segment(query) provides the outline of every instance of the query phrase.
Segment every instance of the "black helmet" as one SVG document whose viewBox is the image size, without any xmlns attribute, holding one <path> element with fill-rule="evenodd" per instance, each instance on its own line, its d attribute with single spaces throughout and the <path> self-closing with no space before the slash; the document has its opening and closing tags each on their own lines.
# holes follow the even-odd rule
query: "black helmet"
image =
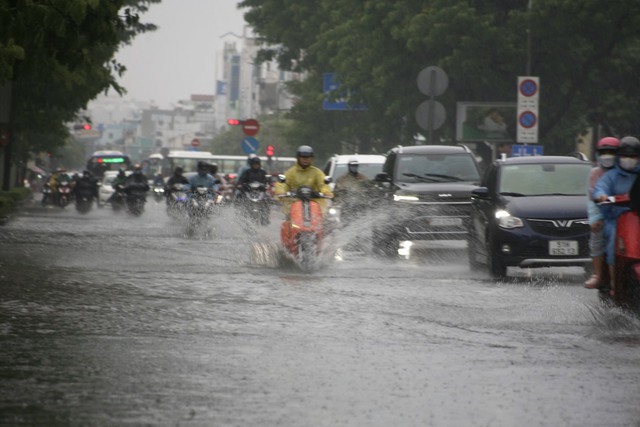
<svg viewBox="0 0 640 427">
<path fill-rule="evenodd" d="M 208 171 L 209 168 L 207 163 L 203 161 L 199 161 L 197 164 L 197 169 L 199 170 L 203 170 Z"/>
<path fill-rule="evenodd" d="M 261 164 L 261 160 L 258 156 L 252 157 L 254 158 L 249 159 L 249 164 L 252 165 L 257 164 Z"/>
<path fill-rule="evenodd" d="M 638 138 L 631 136 L 626 136 L 621 139 L 619 148 L 617 152 L 618 156 L 640 156 L 640 141 Z"/>
<path fill-rule="evenodd" d="M 252 153 L 253 154 L 249 154 L 247 158 L 247 164 L 250 165 L 252 164 L 252 160 L 259 157 L 257 155 Z"/>
<path fill-rule="evenodd" d="M 183 168 L 179 166 L 175 168 L 174 171 L 175 174 L 178 175 L 183 173 Z"/>
<path fill-rule="evenodd" d="M 313 148 L 307 145 L 302 145 L 297 148 L 296 155 L 296 157 L 314 157 L 314 152 Z"/>
</svg>

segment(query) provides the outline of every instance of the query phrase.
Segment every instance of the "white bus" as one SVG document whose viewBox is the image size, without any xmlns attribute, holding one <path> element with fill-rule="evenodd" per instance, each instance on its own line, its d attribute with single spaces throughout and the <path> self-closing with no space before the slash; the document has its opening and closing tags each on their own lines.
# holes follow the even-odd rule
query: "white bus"
<svg viewBox="0 0 640 427">
<path fill-rule="evenodd" d="M 247 165 L 248 156 L 232 155 L 220 155 L 202 151 L 174 150 L 169 152 L 168 159 L 171 172 L 178 166 L 182 166 L 185 172 L 189 172 L 196 171 L 198 161 L 204 161 L 218 166 L 218 172 L 224 175 L 229 174 L 236 174 L 240 168 Z M 262 166 L 268 173 L 272 174 L 283 173 L 297 162 L 295 157 L 272 157 L 270 162 L 266 156 L 259 156 L 262 161 Z"/>
</svg>

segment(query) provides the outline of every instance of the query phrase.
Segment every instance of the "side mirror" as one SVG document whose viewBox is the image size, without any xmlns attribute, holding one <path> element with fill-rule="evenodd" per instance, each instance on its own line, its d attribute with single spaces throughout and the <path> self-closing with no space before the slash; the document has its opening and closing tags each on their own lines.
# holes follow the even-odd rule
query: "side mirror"
<svg viewBox="0 0 640 427">
<path fill-rule="evenodd" d="M 287 182 L 286 181 L 286 178 L 284 174 L 279 174 L 278 177 L 278 182 L 283 183 Z"/>
<path fill-rule="evenodd" d="M 325 176 L 324 182 L 326 183 L 324 184 L 328 184 L 332 182 L 332 178 L 329 176 Z"/>
<path fill-rule="evenodd" d="M 489 196 L 489 191 L 487 187 L 479 187 L 472 190 L 472 197 L 475 197 L 481 199 L 488 199 L 490 195 Z"/>
<path fill-rule="evenodd" d="M 386 172 L 382 172 L 382 173 L 377 174 L 374 179 L 374 181 L 383 183 L 388 182 L 390 182 L 390 179 L 387 173 Z"/>
</svg>

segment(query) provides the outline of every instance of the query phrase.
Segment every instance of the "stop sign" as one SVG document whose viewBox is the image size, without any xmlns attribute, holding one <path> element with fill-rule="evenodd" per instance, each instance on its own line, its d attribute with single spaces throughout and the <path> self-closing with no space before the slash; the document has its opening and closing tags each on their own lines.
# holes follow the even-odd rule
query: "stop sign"
<svg viewBox="0 0 640 427">
<path fill-rule="evenodd" d="M 245 135 L 252 136 L 256 135 L 258 132 L 260 127 L 258 121 L 254 119 L 248 119 L 243 121 L 243 132 Z"/>
<path fill-rule="evenodd" d="M 200 146 L 200 142 L 199 139 L 195 138 L 191 141 L 191 145 L 192 147 L 196 147 Z"/>
</svg>

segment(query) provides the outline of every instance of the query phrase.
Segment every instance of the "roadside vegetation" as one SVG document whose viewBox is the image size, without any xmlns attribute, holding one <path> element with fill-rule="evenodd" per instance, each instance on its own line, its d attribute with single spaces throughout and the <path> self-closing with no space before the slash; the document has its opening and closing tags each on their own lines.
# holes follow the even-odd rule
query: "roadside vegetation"
<svg viewBox="0 0 640 427">
<path fill-rule="evenodd" d="M 285 69 L 304 73 L 305 79 L 291 84 L 290 88 L 300 101 L 290 113 L 296 127 L 289 137 L 311 143 L 329 155 L 347 141 L 365 152 L 373 148 L 383 151 L 399 143 L 412 144 L 414 135 L 421 130 L 415 120 L 416 107 L 429 98 L 418 90 L 415 79 L 426 66 L 440 66 L 449 76 L 448 90 L 436 99 L 446 108 L 446 123 L 437 132 L 437 137 L 446 142 L 455 138 L 456 102 L 517 102 L 517 76 L 531 75 L 540 77 L 539 138 L 547 154 L 565 154 L 573 149 L 577 135 L 591 128 L 608 135 L 640 134 L 640 123 L 635 117 L 640 108 L 640 98 L 635 95 L 640 77 L 640 1 L 494 0 L 387 0 L 365 1 L 326 0 L 303 2 L 297 0 L 242 0 L 240 6 L 246 9 L 245 18 L 264 45 L 261 59 L 276 59 Z M 352 104 L 364 103 L 367 111 L 323 111 L 323 73 L 338 73 L 345 94 L 350 94 Z"/>
</svg>

